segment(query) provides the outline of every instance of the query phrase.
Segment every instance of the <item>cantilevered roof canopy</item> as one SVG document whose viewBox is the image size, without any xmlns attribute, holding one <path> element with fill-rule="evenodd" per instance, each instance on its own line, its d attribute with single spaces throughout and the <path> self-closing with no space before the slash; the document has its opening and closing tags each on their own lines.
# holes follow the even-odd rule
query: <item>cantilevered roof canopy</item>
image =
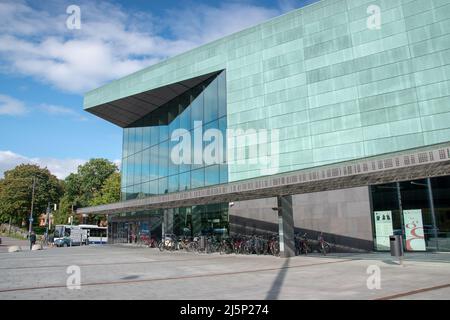
<svg viewBox="0 0 450 320">
<path fill-rule="evenodd" d="M 116 100 L 85 109 L 87 111 L 97 116 L 124 128 L 129 126 L 136 121 L 190 89 L 198 85 L 213 76 L 217 75 L 221 71 L 210 73 L 171 84 L 146 91 Z"/>
</svg>

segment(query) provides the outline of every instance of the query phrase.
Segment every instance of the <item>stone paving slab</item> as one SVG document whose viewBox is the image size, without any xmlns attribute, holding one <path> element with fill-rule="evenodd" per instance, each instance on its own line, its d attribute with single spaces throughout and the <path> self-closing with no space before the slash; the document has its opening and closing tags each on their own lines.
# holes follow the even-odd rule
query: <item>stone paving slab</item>
<svg viewBox="0 0 450 320">
<path fill-rule="evenodd" d="M 399 297 L 395 299 L 450 299 L 450 254 L 408 254 L 404 266 L 400 266 L 386 253 L 360 254 L 310 255 L 285 259 L 271 256 L 202 254 L 179 252 L 160 252 L 156 249 L 142 248 L 131 248 L 105 245 L 67 248 L 49 248 L 39 251 L 25 251 L 13 253 L 0 252 L 0 299 L 206 299 L 374 299 L 408 293 L 420 289 L 445 285 L 449 287 Z M 81 289 L 69 290 L 66 285 L 68 277 L 67 267 L 72 265 L 79 266 L 81 271 Z M 369 266 L 378 266 L 381 273 L 381 289 L 368 290 L 367 283 Z"/>
</svg>

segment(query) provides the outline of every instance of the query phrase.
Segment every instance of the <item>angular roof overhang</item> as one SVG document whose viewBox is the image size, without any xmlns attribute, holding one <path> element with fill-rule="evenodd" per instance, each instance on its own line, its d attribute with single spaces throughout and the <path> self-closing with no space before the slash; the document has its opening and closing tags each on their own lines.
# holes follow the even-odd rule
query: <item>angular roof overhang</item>
<svg viewBox="0 0 450 320">
<path fill-rule="evenodd" d="M 190 89 L 198 85 L 208 79 L 220 73 L 221 71 L 206 74 L 160 87 L 122 98 L 114 101 L 109 102 L 88 108 L 85 110 L 120 127 L 125 128 L 143 117 L 153 111 Z"/>
</svg>

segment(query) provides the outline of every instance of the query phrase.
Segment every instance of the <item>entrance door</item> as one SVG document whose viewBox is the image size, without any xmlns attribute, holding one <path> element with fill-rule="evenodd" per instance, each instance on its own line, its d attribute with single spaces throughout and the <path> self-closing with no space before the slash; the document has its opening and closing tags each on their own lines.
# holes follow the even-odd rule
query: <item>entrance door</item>
<svg viewBox="0 0 450 320">
<path fill-rule="evenodd" d="M 371 186 L 372 203 L 373 209 L 374 243 L 375 250 L 384 251 L 389 251 L 389 236 L 393 234 L 402 235 L 404 240 L 404 247 L 406 251 L 417 251 L 436 250 L 437 243 L 435 226 L 433 214 L 430 203 L 427 182 L 426 178 L 421 180 L 407 181 L 402 182 Z"/>
</svg>

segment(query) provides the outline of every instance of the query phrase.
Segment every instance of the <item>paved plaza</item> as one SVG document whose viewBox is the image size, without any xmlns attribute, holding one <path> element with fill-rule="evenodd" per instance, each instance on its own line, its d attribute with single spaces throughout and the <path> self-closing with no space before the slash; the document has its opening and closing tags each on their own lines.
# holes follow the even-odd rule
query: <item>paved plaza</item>
<svg viewBox="0 0 450 320">
<path fill-rule="evenodd" d="M 25 250 L 8 254 L 8 246 L 14 244 L 26 247 L 26 242 L 3 238 L 3 243 L 0 247 L 0 299 L 217 299 L 396 299 L 450 299 L 450 254 L 438 253 L 408 254 L 402 267 L 389 254 L 379 253 L 357 254 L 332 254 L 326 257 L 316 254 L 285 259 L 271 256 L 203 254 L 180 252 L 160 252 L 156 249 L 112 245 L 63 248 L 48 248 L 38 251 Z M 79 266 L 81 285 L 80 289 L 67 289 L 68 266 Z M 380 271 L 380 289 L 368 289 L 368 278 L 374 275 L 368 273 L 368 269 Z M 369 283 L 373 288 L 377 282 L 370 278 Z"/>
</svg>

